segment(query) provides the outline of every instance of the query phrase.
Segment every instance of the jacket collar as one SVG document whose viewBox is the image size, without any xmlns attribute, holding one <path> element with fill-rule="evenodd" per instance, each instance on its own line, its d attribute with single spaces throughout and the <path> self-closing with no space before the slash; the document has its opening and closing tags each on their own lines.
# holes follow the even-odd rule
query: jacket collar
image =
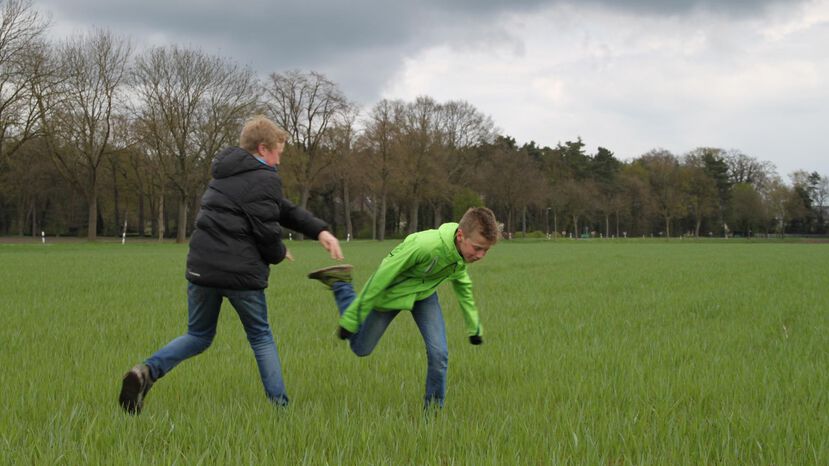
<svg viewBox="0 0 829 466">
<path fill-rule="evenodd" d="M 446 253 L 446 257 L 450 258 L 456 262 L 463 260 L 455 244 L 455 239 L 458 228 L 458 223 L 444 223 L 438 229 L 439 235 L 444 249 Z"/>
</svg>

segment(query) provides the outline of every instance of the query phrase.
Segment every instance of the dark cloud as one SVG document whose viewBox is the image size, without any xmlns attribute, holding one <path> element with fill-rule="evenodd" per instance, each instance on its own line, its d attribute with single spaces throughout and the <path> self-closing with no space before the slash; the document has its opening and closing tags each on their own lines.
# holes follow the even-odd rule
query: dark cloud
<svg viewBox="0 0 829 466">
<path fill-rule="evenodd" d="M 416 2 L 396 2 L 385 0 L 279 2 L 263 0 L 211 1 L 171 0 L 40 0 L 35 3 L 39 9 L 51 12 L 55 20 L 85 27 L 100 26 L 131 37 L 138 45 L 153 41 L 178 44 L 233 58 L 263 74 L 291 69 L 315 70 L 326 74 L 341 85 L 347 96 L 367 104 L 378 97 L 381 87 L 401 65 L 403 59 L 426 47 L 441 43 L 456 30 L 472 24 L 492 25 L 494 35 L 499 35 L 497 15 L 508 12 L 532 12 L 540 8 L 566 2 L 558 0 L 424 0 Z M 636 14 L 675 15 L 702 9 L 729 15 L 748 15 L 755 14 L 783 0 L 624 0 L 588 0 L 571 4 L 587 4 Z"/>
</svg>

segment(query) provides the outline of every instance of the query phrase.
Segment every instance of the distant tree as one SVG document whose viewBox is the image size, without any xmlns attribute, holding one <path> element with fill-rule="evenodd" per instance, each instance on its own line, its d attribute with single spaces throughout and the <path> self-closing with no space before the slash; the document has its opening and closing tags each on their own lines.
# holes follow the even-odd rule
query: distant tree
<svg viewBox="0 0 829 466">
<path fill-rule="evenodd" d="M 603 147 L 599 147 L 596 155 L 592 158 L 590 166 L 591 175 L 596 184 L 598 201 L 596 205 L 597 211 L 603 214 L 605 226 L 605 236 L 610 238 L 610 217 L 615 214 L 617 219 L 617 236 L 618 234 L 618 215 L 623 203 L 621 193 L 621 187 L 617 181 L 618 174 L 622 164 L 619 160 L 615 158 L 613 152 Z"/>
<path fill-rule="evenodd" d="M 57 50 L 54 56 L 54 88 L 41 87 L 37 99 L 41 126 L 48 149 L 60 171 L 70 184 L 82 194 L 88 205 L 87 238 L 93 240 L 97 238 L 98 218 L 98 202 L 101 168 L 107 154 L 113 150 L 110 144 L 115 121 L 115 109 L 123 92 L 126 80 L 131 47 L 127 41 L 105 30 L 97 30 L 90 34 L 75 36 L 65 41 Z"/>
<path fill-rule="evenodd" d="M 323 175 L 334 163 L 333 153 L 324 146 L 327 132 L 350 109 L 350 104 L 337 85 L 322 74 L 315 72 L 304 73 L 296 70 L 283 73 L 272 73 L 265 88 L 267 95 L 266 104 L 275 122 L 291 134 L 291 143 L 286 149 L 286 156 L 282 168 L 292 174 L 291 179 L 295 180 L 299 191 L 299 205 L 306 209 L 312 191 Z"/>
<path fill-rule="evenodd" d="M 30 0 L 6 0 L 0 7 L 0 168 L 5 160 L 36 134 L 40 108 L 36 103 L 34 92 L 35 86 L 42 85 L 44 50 L 43 36 L 49 24 L 33 7 Z"/>
<path fill-rule="evenodd" d="M 665 232 L 666 237 L 670 237 L 672 220 L 679 218 L 687 213 L 687 179 L 683 174 L 677 158 L 669 152 L 664 150 L 654 150 L 640 157 L 638 161 L 647 169 L 649 182 L 657 210 L 664 220 Z"/>
<path fill-rule="evenodd" d="M 562 145 L 560 142 L 555 149 L 561 161 L 568 171 L 568 176 L 578 180 L 586 179 L 591 176 L 590 169 L 591 161 L 584 149 L 585 145 L 580 137 L 575 141 L 567 141 Z"/>
<path fill-rule="evenodd" d="M 770 182 L 770 186 L 764 199 L 768 215 L 772 222 L 772 230 L 777 232 L 781 237 L 784 235 L 789 224 L 792 219 L 801 217 L 806 211 L 802 199 L 798 194 L 794 188 L 787 186 L 778 179 L 775 179 Z"/>
<path fill-rule="evenodd" d="M 732 218 L 731 222 L 735 231 L 742 232 L 745 237 L 757 232 L 757 226 L 761 224 L 763 220 L 763 208 L 761 195 L 751 183 L 738 183 L 733 186 L 731 202 L 732 202 Z"/>
<path fill-rule="evenodd" d="M 486 166 L 481 170 L 478 189 L 485 195 L 486 204 L 506 213 L 498 217 L 505 223 L 504 233 L 514 233 L 516 229 L 516 217 L 520 212 L 523 221 L 524 209 L 530 206 L 543 207 L 547 198 L 547 183 L 538 163 L 525 151 L 516 149 L 514 145 L 504 144 L 505 140 L 501 138 L 501 142 L 492 147 Z"/>
<path fill-rule="evenodd" d="M 409 210 L 408 231 L 414 232 L 419 230 L 419 210 L 422 203 L 444 186 L 447 181 L 445 174 L 438 169 L 437 159 L 442 156 L 444 148 L 440 124 L 440 106 L 433 98 L 421 96 L 413 102 L 406 104 L 402 117 L 400 141 L 401 155 L 399 159 L 399 173 L 406 174 L 398 179 L 408 201 Z"/>
<path fill-rule="evenodd" d="M 578 236 L 582 233 L 580 225 L 584 226 L 588 223 L 587 218 L 596 208 L 599 201 L 599 193 L 597 185 L 594 181 L 590 180 L 579 181 L 573 179 L 562 182 L 558 190 L 558 195 L 563 199 L 564 207 L 564 211 L 570 216 L 572 229 L 573 233 Z M 583 224 L 579 221 L 586 220 Z"/>
<path fill-rule="evenodd" d="M 719 197 L 716 183 L 709 175 L 704 167 L 689 164 L 684 166 L 683 174 L 686 178 L 686 185 L 688 189 L 688 212 L 692 216 L 694 223 L 694 235 L 699 238 L 701 227 L 706 218 L 710 218 L 718 214 L 719 210 Z"/>
<path fill-rule="evenodd" d="M 237 65 L 225 59 L 208 55 L 200 51 L 181 48 L 176 45 L 149 49 L 137 58 L 133 73 L 136 102 L 135 112 L 141 133 L 147 141 L 148 156 L 153 157 L 158 179 L 169 182 L 178 195 L 177 243 L 186 241 L 188 206 L 192 199 L 200 193 L 209 178 L 209 165 L 214 155 L 224 146 L 238 143 L 239 130 L 244 119 L 252 113 L 257 103 L 257 83 L 251 70 Z M 165 189 L 166 183 L 158 183 L 159 215 L 163 217 Z"/>
<path fill-rule="evenodd" d="M 651 232 L 650 220 L 656 210 L 654 198 L 650 187 L 648 171 L 645 166 L 634 161 L 633 163 L 625 164 L 619 174 L 619 182 L 622 192 L 622 200 L 624 207 L 618 215 L 627 219 L 627 227 L 621 234 L 645 234 Z"/>
<path fill-rule="evenodd" d="M 827 230 L 827 221 L 826 214 L 829 207 L 829 177 L 819 175 L 815 173 L 813 174 L 818 176 L 815 180 L 813 195 L 814 204 L 817 210 L 817 216 L 819 227 L 819 232 L 824 234 Z"/>
<path fill-rule="evenodd" d="M 358 109 L 355 104 L 343 113 L 339 121 L 333 125 L 328 135 L 332 140 L 326 145 L 331 147 L 336 161 L 337 169 L 334 176 L 342 201 L 346 237 L 354 237 L 353 225 L 351 213 L 352 205 L 352 193 L 356 190 L 356 186 L 362 176 L 362 169 L 356 156 L 356 145 L 357 133 L 356 122 L 358 115 Z"/>
<path fill-rule="evenodd" d="M 770 180 L 776 170 L 772 163 L 758 160 L 743 153 L 737 150 L 732 150 L 725 154 L 723 158 L 728 168 L 728 177 L 731 184 L 745 183 L 750 184 L 759 190 L 762 190 Z"/>
<path fill-rule="evenodd" d="M 714 181 L 717 191 L 717 222 L 725 230 L 725 220 L 728 214 L 728 210 L 730 203 L 731 188 L 733 183 L 729 170 L 729 166 L 726 160 L 726 153 L 723 149 L 703 147 L 692 150 L 685 156 L 686 164 L 703 168 L 709 177 Z"/>
<path fill-rule="evenodd" d="M 363 168 L 370 190 L 373 194 L 372 203 L 375 224 L 373 237 L 381 241 L 385 240 L 386 232 L 386 215 L 388 208 L 388 200 L 392 185 L 393 172 L 396 166 L 395 160 L 399 152 L 398 143 L 402 124 L 401 120 L 404 104 L 400 101 L 391 101 L 383 99 L 372 108 L 365 124 L 365 130 L 359 142 L 362 146 L 365 162 Z"/>
</svg>

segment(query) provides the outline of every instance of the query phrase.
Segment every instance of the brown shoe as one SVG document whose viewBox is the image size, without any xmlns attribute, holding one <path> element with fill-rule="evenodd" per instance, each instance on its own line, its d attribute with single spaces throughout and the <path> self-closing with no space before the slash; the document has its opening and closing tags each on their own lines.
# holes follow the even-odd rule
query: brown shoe
<svg viewBox="0 0 829 466">
<path fill-rule="evenodd" d="M 143 407 L 143 403 L 144 399 L 154 382 L 152 379 L 148 366 L 144 364 L 138 364 L 124 375 L 122 383 L 122 388 L 119 397 L 119 405 L 131 415 L 140 414 Z"/>
<path fill-rule="evenodd" d="M 351 273 L 353 266 L 349 264 L 343 264 L 326 267 L 313 271 L 308 274 L 308 278 L 318 280 L 328 287 L 329 289 L 337 282 L 352 282 L 352 275 Z"/>
</svg>

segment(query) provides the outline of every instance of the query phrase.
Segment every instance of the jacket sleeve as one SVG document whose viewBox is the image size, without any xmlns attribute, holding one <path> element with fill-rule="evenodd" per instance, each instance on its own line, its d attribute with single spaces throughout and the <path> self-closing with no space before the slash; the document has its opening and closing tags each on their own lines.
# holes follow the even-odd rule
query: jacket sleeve
<svg viewBox="0 0 829 466">
<path fill-rule="evenodd" d="M 281 262 L 286 258 L 287 250 L 281 238 L 281 229 L 276 221 L 267 223 L 261 223 L 258 227 L 263 229 L 264 236 L 260 236 L 254 233 L 254 236 L 257 243 L 257 247 L 263 260 L 269 264 L 277 264 Z M 257 223 L 258 219 L 252 221 Z M 253 227 L 256 228 L 255 224 Z"/>
<path fill-rule="evenodd" d="M 400 244 L 387 256 L 383 260 L 376 271 L 370 277 L 360 293 L 344 312 L 339 321 L 340 326 L 353 333 L 357 332 L 360 326 L 367 316 L 374 308 L 375 301 L 384 291 L 398 279 L 402 272 L 410 268 L 418 262 L 420 252 L 415 241 L 405 241 Z"/>
<path fill-rule="evenodd" d="M 285 227 L 312 238 L 316 239 L 322 231 L 328 230 L 328 224 L 324 221 L 316 217 L 306 210 L 300 207 L 295 205 L 282 196 L 279 201 L 280 223 Z"/>
<path fill-rule="evenodd" d="M 450 280 L 462 311 L 468 336 L 483 336 L 483 329 L 480 322 L 478 310 L 475 304 L 473 296 L 471 280 L 465 267 L 451 276 Z"/>
</svg>

